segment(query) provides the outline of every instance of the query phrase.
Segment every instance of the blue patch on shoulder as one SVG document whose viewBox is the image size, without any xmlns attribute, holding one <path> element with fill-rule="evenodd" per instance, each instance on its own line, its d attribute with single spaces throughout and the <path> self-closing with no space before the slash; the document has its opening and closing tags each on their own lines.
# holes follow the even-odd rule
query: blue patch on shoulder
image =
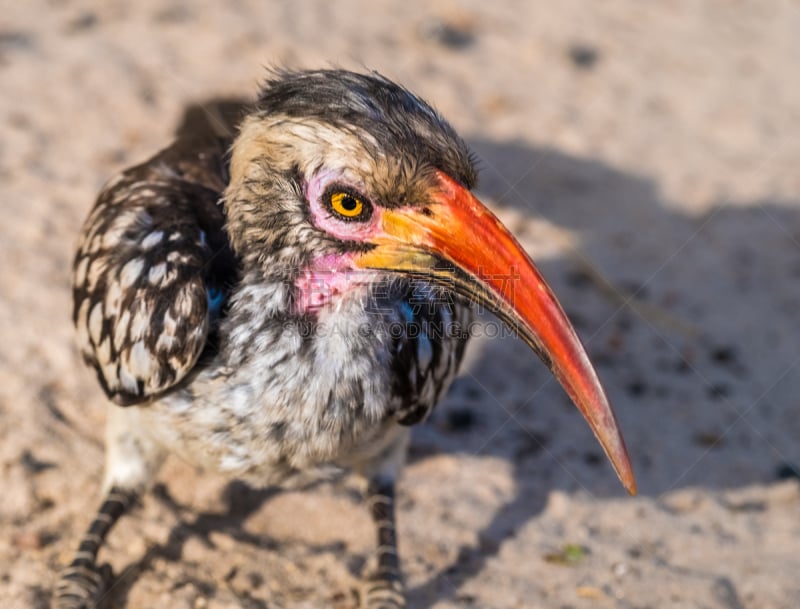
<svg viewBox="0 0 800 609">
<path fill-rule="evenodd" d="M 416 315 L 415 317 L 414 307 L 407 301 L 402 301 L 400 304 L 400 312 L 402 316 L 404 321 L 409 324 L 414 322 Z"/>
<path fill-rule="evenodd" d="M 207 297 L 209 313 L 212 317 L 219 315 L 220 313 L 226 297 L 226 293 L 222 290 L 216 287 L 209 287 L 207 290 Z"/>
</svg>

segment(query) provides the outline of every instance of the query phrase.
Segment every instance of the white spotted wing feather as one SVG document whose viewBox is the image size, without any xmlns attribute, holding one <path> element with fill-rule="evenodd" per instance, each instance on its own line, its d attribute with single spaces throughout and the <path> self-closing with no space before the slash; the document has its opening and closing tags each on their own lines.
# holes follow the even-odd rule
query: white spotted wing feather
<svg viewBox="0 0 800 609">
<path fill-rule="evenodd" d="M 222 230 L 224 217 L 218 204 L 219 190 L 179 172 L 180 167 L 165 165 L 176 152 L 169 149 L 149 162 L 127 171 L 106 186 L 85 223 L 75 260 L 73 277 L 74 317 L 83 356 L 95 369 L 106 393 L 119 404 L 138 403 L 175 385 L 192 369 L 206 346 L 212 321 L 209 316 L 208 291 L 220 278 L 219 262 L 229 260 L 230 254 Z M 216 244 L 209 240 L 209 233 L 216 236 Z"/>
</svg>

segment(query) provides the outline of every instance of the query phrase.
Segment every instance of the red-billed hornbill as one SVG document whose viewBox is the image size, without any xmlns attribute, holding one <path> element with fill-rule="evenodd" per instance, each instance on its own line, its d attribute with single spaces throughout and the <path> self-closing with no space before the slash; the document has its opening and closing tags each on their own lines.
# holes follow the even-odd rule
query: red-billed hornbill
<svg viewBox="0 0 800 609">
<path fill-rule="evenodd" d="M 147 488 L 168 452 L 259 486 L 303 483 L 340 469 L 363 475 L 378 531 L 378 567 L 367 587 L 365 603 L 369 608 L 405 606 L 394 537 L 394 483 L 404 460 L 411 425 L 424 419 L 447 389 L 461 361 L 471 317 L 469 303 L 481 303 L 518 331 L 521 338 L 545 361 L 589 423 L 627 490 L 635 491 L 633 472 L 609 402 L 580 342 L 551 290 L 514 237 L 470 191 L 477 176 L 467 148 L 448 123 L 419 97 L 379 75 L 325 70 L 274 73 L 232 141 L 206 133 L 182 133 L 174 144 L 145 163 L 126 171 L 105 186 L 86 222 L 74 264 L 74 318 L 82 352 L 115 406 L 109 410 L 104 502 L 56 591 L 58 609 L 91 607 L 106 584 L 109 569 L 96 566 L 97 553 L 111 526 Z"/>
</svg>

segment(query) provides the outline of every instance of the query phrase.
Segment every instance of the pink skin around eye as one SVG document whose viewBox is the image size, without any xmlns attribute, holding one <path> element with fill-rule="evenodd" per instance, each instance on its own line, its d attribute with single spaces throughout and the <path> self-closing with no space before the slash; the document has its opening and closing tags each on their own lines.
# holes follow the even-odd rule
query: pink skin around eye
<svg viewBox="0 0 800 609">
<path fill-rule="evenodd" d="M 337 255 L 327 255 L 316 258 L 301 274 L 295 284 L 298 296 L 297 303 L 299 312 L 317 312 L 339 296 L 368 283 L 374 276 L 374 272 L 354 269 L 352 253 Z M 334 216 L 327 208 L 321 199 L 330 184 L 338 183 L 344 186 L 348 183 L 337 172 L 325 171 L 317 174 L 306 184 L 305 192 L 314 225 L 341 240 L 364 242 L 379 231 L 380 209 L 375 208 L 369 220 L 364 222 L 342 220 Z"/>
<path fill-rule="evenodd" d="M 380 208 L 375 207 L 369 221 L 348 221 L 335 217 L 324 204 L 322 198 L 330 184 L 340 184 L 345 188 L 348 183 L 339 172 L 329 170 L 316 173 L 307 183 L 305 189 L 305 195 L 310 207 L 311 214 L 314 225 L 337 238 L 344 240 L 357 241 L 361 242 L 366 241 L 377 233 L 380 222 Z M 354 185 L 352 189 L 358 193 L 361 189 Z"/>
</svg>

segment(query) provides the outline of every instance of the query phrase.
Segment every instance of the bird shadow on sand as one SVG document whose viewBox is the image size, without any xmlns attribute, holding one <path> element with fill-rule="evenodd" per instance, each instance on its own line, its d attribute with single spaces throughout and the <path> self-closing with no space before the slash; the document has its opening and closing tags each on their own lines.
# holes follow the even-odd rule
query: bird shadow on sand
<svg viewBox="0 0 800 609">
<path fill-rule="evenodd" d="M 141 574 L 150 569 L 158 558 L 175 563 L 181 560 L 186 542 L 190 538 L 198 538 L 209 548 L 215 547 L 210 538 L 212 532 L 227 534 L 238 542 L 265 548 L 275 548 L 278 544 L 264 537 L 247 533 L 242 525 L 246 519 L 258 510 L 264 502 L 279 491 L 275 489 L 253 489 L 238 481 L 233 481 L 224 488 L 222 500 L 227 508 L 221 511 L 193 513 L 189 518 L 185 514 L 187 507 L 177 502 L 164 484 L 158 483 L 151 492 L 178 520 L 163 543 L 152 545 L 141 559 L 125 567 L 113 583 L 105 601 L 115 607 L 126 607 L 129 593 Z M 182 584 L 191 584 L 206 596 L 214 596 L 214 583 L 186 577 Z"/>
<path fill-rule="evenodd" d="M 800 384 L 793 339 L 800 333 L 800 279 L 800 216 L 797 201 L 722 201 L 700 214 L 691 214 L 677 202 L 664 201 L 654 181 L 597 162 L 519 143 L 471 139 L 482 172 L 478 192 L 494 207 L 525 246 L 536 250 L 542 241 L 567 234 L 569 246 L 535 259 L 580 333 L 614 404 L 637 474 L 641 493 L 655 498 L 678 487 L 699 486 L 718 490 L 774 480 L 800 462 L 796 440 L 800 425 L 790 409 Z M 461 377 L 429 421 L 414 430 L 409 468 L 441 453 L 500 459 L 510 464 L 514 496 L 501 502 L 472 545 L 460 546 L 449 565 L 432 567 L 433 576 L 409 588 L 409 608 L 424 609 L 444 599 L 466 602 L 461 585 L 478 575 L 518 531 L 545 509 L 551 491 L 584 492 L 600 500 L 624 494 L 589 430 L 550 375 L 520 340 L 484 336 L 475 340 Z M 114 588 L 115 605 L 123 606 L 132 583 L 157 555 L 176 562 L 189 535 L 207 539 L 210 531 L 224 531 L 240 542 L 274 548 L 275 541 L 243 532 L 241 524 L 277 491 L 252 490 L 235 482 L 226 492 L 227 511 L 197 515 L 190 523 L 181 519 L 165 543 L 151 550 Z M 400 547 L 404 556 L 403 529 L 414 525 L 403 522 L 403 479 L 400 483 Z M 437 489 L 442 499 L 460 490 L 455 482 Z M 162 489 L 161 500 L 169 504 L 170 496 Z"/>
<path fill-rule="evenodd" d="M 281 552 L 281 542 L 263 534 L 248 532 L 244 525 L 247 520 L 256 514 L 262 506 L 282 490 L 274 488 L 254 488 L 238 480 L 234 480 L 225 485 L 222 494 L 223 509 L 219 510 L 197 511 L 173 498 L 167 485 L 158 482 L 149 493 L 178 520 L 163 542 L 151 545 L 143 557 L 124 567 L 113 583 L 105 598 L 103 607 L 127 607 L 129 593 L 141 574 L 154 568 L 160 560 L 179 564 L 183 559 L 188 539 L 198 540 L 212 552 L 217 548 L 211 537 L 215 534 L 225 535 L 237 543 L 272 552 Z M 190 585 L 205 597 L 213 597 L 221 583 L 204 578 L 184 575 L 177 586 Z M 312 553 L 324 553 L 341 552 L 345 544 L 335 543 L 307 545 L 306 550 Z M 241 599 L 249 609 L 266 609 L 271 605 L 246 594 Z M 235 577 L 236 570 L 232 568 L 227 577 Z M 312 484 L 306 489 L 312 493 L 316 485 Z"/>
<path fill-rule="evenodd" d="M 800 424 L 793 412 L 800 383 L 800 364 L 794 346 L 800 327 L 796 312 L 800 303 L 800 203 L 789 201 L 718 201 L 698 215 L 662 198 L 655 182 L 600 163 L 518 143 L 475 139 L 468 141 L 478 157 L 481 175 L 478 191 L 528 247 L 536 250 L 540 240 L 568 237 L 561 253 L 536 259 L 584 341 L 615 408 L 637 474 L 640 494 L 657 498 L 677 488 L 693 486 L 720 491 L 795 475 L 800 471 Z M 424 609 L 445 598 L 466 603 L 470 595 L 460 593 L 461 585 L 480 573 L 508 540 L 545 509 L 550 492 L 583 493 L 599 500 L 625 495 L 588 427 L 546 370 L 518 339 L 478 339 L 461 377 L 427 424 L 415 430 L 410 465 L 442 451 L 502 459 L 511 466 L 514 490 L 476 537 L 476 543 L 459 547 L 455 560 L 409 591 L 409 607 Z M 442 501 L 459 489 L 441 487 Z"/>
</svg>

